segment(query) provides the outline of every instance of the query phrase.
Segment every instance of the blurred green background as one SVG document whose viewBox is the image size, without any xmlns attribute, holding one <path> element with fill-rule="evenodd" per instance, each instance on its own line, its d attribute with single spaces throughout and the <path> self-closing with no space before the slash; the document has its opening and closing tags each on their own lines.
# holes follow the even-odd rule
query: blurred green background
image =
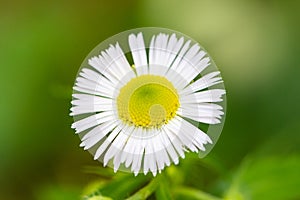
<svg viewBox="0 0 300 200">
<path fill-rule="evenodd" d="M 300 77 L 299 57 L 300 53 L 300 3 L 296 0 L 285 1 L 277 0 L 198 0 L 176 1 L 156 0 L 140 1 L 136 0 L 122 1 L 72 1 L 56 0 L 36 1 L 0 0 L 0 91 L 0 199 L 36 199 L 41 200 L 78 199 L 86 185 L 98 178 L 83 172 L 83 167 L 89 165 L 100 166 L 101 164 L 93 160 L 91 155 L 79 147 L 79 139 L 70 128 L 73 119 L 68 116 L 73 83 L 78 69 L 85 56 L 99 43 L 108 37 L 125 30 L 139 27 L 150 26 L 170 28 L 186 34 L 198 41 L 210 53 L 222 73 L 227 91 L 228 110 L 224 130 L 214 150 L 203 160 L 197 160 L 195 164 L 188 165 L 190 161 L 186 159 L 181 161 L 183 169 L 188 168 L 184 178 L 186 184 L 228 199 L 288 199 L 293 200 L 300 199 L 300 133 Z M 191 176 L 197 177 L 190 180 Z"/>
</svg>

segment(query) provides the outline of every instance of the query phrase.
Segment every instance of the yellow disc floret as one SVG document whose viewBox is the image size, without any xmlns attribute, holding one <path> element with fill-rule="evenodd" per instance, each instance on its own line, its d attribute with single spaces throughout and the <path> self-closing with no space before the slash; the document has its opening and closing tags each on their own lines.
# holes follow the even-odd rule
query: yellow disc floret
<svg viewBox="0 0 300 200">
<path fill-rule="evenodd" d="M 147 128 L 156 128 L 160 127 L 174 117 L 179 106 L 179 100 L 177 92 L 173 85 L 165 78 L 160 76 L 150 75 L 143 75 L 133 79 L 126 84 L 120 91 L 119 95 L 117 99 L 117 104 L 119 117 L 126 123 L 136 126 Z"/>
</svg>

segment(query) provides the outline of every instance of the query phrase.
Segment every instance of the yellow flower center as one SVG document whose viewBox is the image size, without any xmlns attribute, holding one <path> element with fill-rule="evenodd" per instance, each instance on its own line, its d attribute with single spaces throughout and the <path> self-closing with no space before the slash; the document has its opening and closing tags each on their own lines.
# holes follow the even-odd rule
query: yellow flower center
<svg viewBox="0 0 300 200">
<path fill-rule="evenodd" d="M 117 104 L 118 114 L 121 120 L 129 124 L 145 128 L 158 128 L 165 124 L 174 117 L 179 106 L 179 100 L 177 92 L 173 85 L 165 78 L 160 76 L 150 75 L 142 75 L 131 80 L 123 87 L 121 89 L 119 94 L 117 98 Z"/>
</svg>

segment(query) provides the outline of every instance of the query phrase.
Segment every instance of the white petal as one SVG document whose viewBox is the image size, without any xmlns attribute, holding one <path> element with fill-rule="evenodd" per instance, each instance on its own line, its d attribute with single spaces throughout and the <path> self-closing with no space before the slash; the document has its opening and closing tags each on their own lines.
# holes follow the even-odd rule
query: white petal
<svg viewBox="0 0 300 200">
<path fill-rule="evenodd" d="M 84 94 L 73 94 L 72 96 L 77 99 L 71 101 L 71 103 L 73 106 L 71 109 L 72 112 L 69 114 L 72 116 L 86 113 L 90 113 L 104 111 L 112 111 L 113 109 L 113 103 L 112 99 L 105 98 L 97 96 L 90 95 Z"/>
<path fill-rule="evenodd" d="M 162 140 L 162 132 L 161 132 L 154 138 L 152 139 L 153 143 L 157 149 L 155 152 L 155 155 L 157 162 L 158 169 L 161 171 L 163 168 L 164 170 L 165 165 L 168 166 L 170 165 L 170 160 L 165 147 Z"/>
<path fill-rule="evenodd" d="M 84 146 L 84 150 L 86 150 L 90 148 L 100 141 L 102 139 L 109 133 L 117 126 L 120 124 L 115 122 L 117 121 L 112 122 L 114 123 L 108 122 L 104 123 L 91 130 L 91 131 L 86 134 L 84 138 L 81 139 L 83 140 L 81 146 Z"/>
<path fill-rule="evenodd" d="M 183 59 L 187 62 L 182 62 L 182 68 L 180 71 L 180 72 L 184 77 L 186 81 L 186 82 L 190 83 L 198 74 L 202 72 L 203 68 L 204 69 L 202 65 L 206 64 L 205 68 L 206 67 L 209 65 L 209 58 L 205 58 L 199 61 L 197 60 L 205 55 L 205 52 L 203 51 L 199 51 L 195 56 L 191 58 L 186 57 Z M 203 60 L 205 61 L 202 61 Z"/>
<path fill-rule="evenodd" d="M 156 36 L 154 35 L 151 39 L 149 49 L 149 64 L 150 66 L 149 66 L 151 70 L 151 64 L 152 65 L 156 64 L 155 51 L 155 42 Z"/>
<path fill-rule="evenodd" d="M 180 95 L 184 95 L 199 91 L 210 87 L 219 83 L 221 83 L 223 82 L 221 77 L 215 77 L 221 73 L 218 71 L 215 72 L 212 72 L 200 78 L 196 81 L 191 84 L 182 91 L 181 90 Z"/>
<path fill-rule="evenodd" d="M 122 77 L 126 75 L 128 72 L 132 70 L 132 69 L 129 64 L 119 44 L 118 43 L 114 46 L 111 45 L 111 46 L 107 51 L 111 59 L 111 64 L 110 64 L 113 69 L 116 70 L 120 71 Z"/>
<path fill-rule="evenodd" d="M 205 53 L 202 51 L 200 51 L 195 57 L 191 59 L 186 62 L 184 67 L 183 68 L 180 73 L 184 76 L 186 82 L 190 83 L 191 81 L 207 67 L 210 65 L 210 58 L 208 57 L 206 57 L 200 60 L 198 63 L 192 61 L 196 58 L 197 58 L 199 54 L 201 58 Z"/>
<path fill-rule="evenodd" d="M 177 135 L 177 133 L 173 133 L 173 132 L 169 130 L 168 125 L 166 125 L 162 128 L 164 132 L 170 141 L 172 145 L 176 151 L 180 156 L 180 157 L 185 158 L 185 156 L 184 152 L 182 148 L 183 147 L 183 143 L 180 140 Z"/>
<path fill-rule="evenodd" d="M 184 42 L 184 38 L 182 37 L 177 42 L 173 50 L 173 54 L 172 55 L 176 54 L 176 56 L 173 58 L 173 57 L 170 57 L 170 58 L 173 58 L 173 59 L 169 59 L 169 61 L 172 63 L 174 62 L 174 58 L 177 56 L 177 54 L 180 54 L 180 53 L 178 53 L 181 48 Z M 176 59 L 175 60 L 176 60 Z"/>
<path fill-rule="evenodd" d="M 117 126 L 116 127 L 109 135 L 106 139 L 97 150 L 94 156 L 94 160 L 98 159 L 106 150 L 107 148 L 112 142 L 116 136 L 117 136 L 124 126 L 125 125 L 119 124 L 121 125 Z"/>
<path fill-rule="evenodd" d="M 97 104 L 112 104 L 113 102 L 113 100 L 109 98 L 106 98 L 98 96 L 86 94 L 76 94 L 76 93 L 72 95 L 72 96 L 77 99 L 71 101 L 72 105 L 87 105 L 86 102 L 88 103 Z"/>
<path fill-rule="evenodd" d="M 187 116 L 182 116 L 188 118 L 189 118 L 195 121 L 202 122 L 200 123 L 213 124 L 219 124 L 221 122 L 220 119 L 219 119 L 215 117 L 203 117 L 199 116 L 185 115 Z"/>
<path fill-rule="evenodd" d="M 103 93 L 93 90 L 80 87 L 76 86 L 75 86 L 72 88 L 76 91 L 88 94 L 98 95 L 101 96 L 105 97 L 107 96 L 103 95 Z"/>
<path fill-rule="evenodd" d="M 178 41 L 175 34 L 172 34 L 168 41 L 167 42 L 168 37 L 169 36 L 164 34 L 160 34 L 157 36 L 153 36 L 150 43 L 149 52 L 149 64 L 152 65 L 162 65 L 167 67 L 168 68 L 170 67 L 178 53 L 182 45 L 184 40 L 182 36 Z M 162 41 L 162 46 L 159 41 L 157 40 Z M 163 59 L 163 62 L 160 61 Z M 159 39 L 155 39 L 158 38 L 159 36 Z"/>
<path fill-rule="evenodd" d="M 142 66 L 146 66 L 147 64 L 147 58 L 144 41 L 142 33 L 138 33 L 136 37 L 134 34 L 130 34 L 129 37 L 129 44 L 132 54 L 132 55 L 134 62 L 135 67 L 138 68 Z M 137 74 L 140 75 L 142 74 Z"/>
<path fill-rule="evenodd" d="M 187 104 L 181 103 L 181 105 L 180 105 L 182 108 L 187 107 L 188 109 L 201 110 L 199 109 L 204 110 L 210 111 L 213 110 L 221 110 L 223 109 L 222 106 L 218 105 L 219 104 L 209 103 L 200 103 L 196 104 L 190 103 L 192 104 Z"/>
<path fill-rule="evenodd" d="M 120 166 L 121 162 L 120 163 L 121 157 L 121 152 L 117 152 L 113 159 L 114 172 L 116 173 L 118 170 Z"/>
<path fill-rule="evenodd" d="M 157 170 L 156 160 L 154 154 L 155 153 L 154 151 L 155 149 L 153 145 L 152 140 L 148 140 L 145 148 L 144 165 L 144 174 L 148 174 L 146 173 L 150 170 L 154 176 L 156 176 Z"/>
<path fill-rule="evenodd" d="M 86 79 L 90 80 L 97 84 L 101 86 L 103 86 L 108 89 L 113 91 L 114 89 L 115 91 L 116 86 L 106 78 L 100 74 L 96 72 L 93 70 L 87 68 L 83 68 L 81 72 L 79 73 L 81 77 L 85 78 Z"/>
<path fill-rule="evenodd" d="M 165 76 L 165 75 L 171 66 L 171 65 L 176 57 L 182 45 L 184 40 L 182 36 L 178 41 L 175 34 L 174 35 L 173 33 L 169 39 L 169 35 L 159 33 L 157 36 L 154 35 L 151 40 L 149 50 L 149 73 L 151 74 Z"/>
<path fill-rule="evenodd" d="M 184 45 L 177 56 L 177 57 L 171 67 L 171 68 L 175 70 L 177 69 L 179 64 L 184 57 L 184 55 L 188 49 L 190 45 L 190 42 L 192 41 L 188 40 Z"/>
<path fill-rule="evenodd" d="M 184 77 L 185 81 L 186 82 L 190 83 L 191 81 L 205 69 L 210 65 L 210 59 L 209 57 L 205 57 L 196 64 L 191 61 L 189 61 L 185 67 L 186 68 L 185 70 L 181 70 L 181 72 L 178 72 Z M 181 90 L 183 88 L 177 88 Z M 185 86 L 186 88 L 186 85 Z"/>
<path fill-rule="evenodd" d="M 137 145 L 140 141 L 138 138 L 140 138 L 142 133 L 142 128 L 140 128 L 136 127 L 132 132 L 132 133 L 128 139 L 128 140 L 125 147 L 124 148 L 122 155 L 121 161 L 124 162 L 125 162 L 125 166 L 128 167 L 132 164 L 134 157 L 136 153 Z"/>
<path fill-rule="evenodd" d="M 132 170 L 136 176 L 138 174 L 141 168 L 142 161 L 144 153 L 144 148 L 140 147 L 142 146 L 140 144 L 137 148 L 136 153 L 134 156 L 133 160 L 132 169 Z"/>
<path fill-rule="evenodd" d="M 182 125 L 183 132 L 184 132 L 187 137 L 189 137 L 189 139 L 193 139 L 199 141 L 204 144 L 211 143 L 212 143 L 212 141 L 208 135 L 201 130 L 185 120 L 179 117 L 176 117 L 176 119 L 178 119 Z"/>
<path fill-rule="evenodd" d="M 104 112 L 93 115 L 90 116 L 75 122 L 72 124 L 72 128 L 74 128 L 76 129 L 76 133 L 79 133 L 83 131 L 88 129 L 105 122 L 111 120 L 115 119 L 114 113 L 111 111 L 106 111 L 108 112 Z"/>
<path fill-rule="evenodd" d="M 178 74 L 180 74 L 180 72 L 179 67 L 181 62 L 184 58 L 184 56 L 190 45 L 191 40 L 190 42 L 190 40 L 186 42 L 180 51 L 175 60 L 172 64 L 170 68 L 171 70 L 168 71 L 165 76 L 166 76 L 168 80 L 169 80 L 174 84 L 175 88 L 181 88 L 185 86 L 182 86 L 181 87 L 182 83 L 178 83 L 178 80 L 175 79 L 178 78 Z M 173 72 L 175 71 L 176 73 Z M 171 72 L 173 73 L 170 73 Z"/>
<path fill-rule="evenodd" d="M 176 116 L 174 119 L 169 122 L 168 126 L 172 131 L 177 132 L 178 137 L 182 140 L 183 144 L 188 147 L 191 151 L 198 152 L 198 149 L 203 150 L 204 150 L 203 144 L 212 143 L 211 138 L 210 140 L 209 136 L 199 129 L 185 120 L 181 118 Z"/>
<path fill-rule="evenodd" d="M 218 109 L 207 109 L 205 105 L 193 104 L 181 104 L 181 107 L 179 108 L 181 111 L 181 116 L 192 119 L 196 121 L 211 124 L 215 124 L 220 123 L 221 116 L 225 113 L 224 112 Z M 217 107 L 218 108 L 221 106 Z"/>
<path fill-rule="evenodd" d="M 178 52 L 182 45 L 184 40 L 182 39 L 184 38 L 180 38 L 178 41 L 175 34 L 172 34 L 168 42 L 167 48 L 166 63 L 165 65 L 168 67 L 170 67 L 173 62 L 175 58 L 178 53 Z"/>
<path fill-rule="evenodd" d="M 100 73 L 99 73 L 91 69 L 87 68 L 83 68 L 80 73 L 81 76 L 87 79 L 93 80 L 95 82 L 99 82 L 97 81 L 103 77 Z"/>
<path fill-rule="evenodd" d="M 131 170 L 136 176 L 139 173 L 141 166 L 144 153 L 145 145 L 144 136 L 145 138 L 146 129 L 142 129 L 140 133 L 139 134 L 138 132 L 139 136 L 134 138 L 136 139 L 135 145 L 135 149 L 132 161 L 132 165 Z"/>
<path fill-rule="evenodd" d="M 174 120 L 170 120 L 166 127 L 166 129 L 167 129 L 177 136 L 179 138 L 181 145 L 182 143 L 182 148 L 186 147 L 190 150 L 196 153 L 197 149 L 194 145 L 192 141 L 193 139 L 186 135 L 185 134 L 183 131 L 182 125 L 181 121 L 173 119 Z M 192 133 L 187 133 L 190 134 L 194 134 Z"/>
<path fill-rule="evenodd" d="M 81 138 L 82 141 L 86 141 L 89 138 L 101 132 L 105 133 L 109 133 L 111 131 L 117 126 L 119 125 L 119 120 L 111 120 L 113 121 L 108 121 L 101 124 L 97 126 L 87 133 Z"/>
<path fill-rule="evenodd" d="M 148 158 L 148 164 L 149 166 L 145 168 L 150 168 L 150 170 L 154 176 L 157 174 L 157 169 L 160 173 L 165 166 L 166 165 L 170 166 L 170 161 L 167 153 L 165 148 L 162 143 L 160 135 L 162 134 L 160 130 L 152 130 L 158 132 L 155 136 L 148 139 L 147 145 L 145 149 L 145 160 L 147 156 Z M 144 168 L 144 172 L 145 174 L 145 170 Z"/>
<path fill-rule="evenodd" d="M 180 73 L 184 71 L 182 70 L 187 71 L 191 70 L 195 71 L 195 70 L 192 65 L 194 64 L 192 63 L 191 62 L 192 58 L 196 55 L 200 48 L 198 44 L 196 44 L 191 47 L 180 61 L 178 64 L 179 65 L 175 68 L 178 73 Z"/>
<path fill-rule="evenodd" d="M 154 52 L 156 60 L 155 59 L 155 64 L 163 66 L 167 65 L 166 64 L 167 59 L 166 54 L 166 50 L 168 39 L 168 35 L 164 34 L 159 34 L 156 39 L 155 44 L 155 50 Z"/>
<path fill-rule="evenodd" d="M 175 150 L 173 146 L 166 133 L 164 129 L 162 129 L 163 133 L 161 135 L 162 139 L 162 143 L 163 143 L 165 149 L 167 150 L 168 154 L 174 163 L 177 164 L 179 163 L 179 160 L 178 155 Z"/>
<path fill-rule="evenodd" d="M 166 71 L 167 73 L 168 67 L 160 65 L 150 65 L 149 68 L 149 73 L 152 75 L 165 76 Z M 172 81 L 171 79 L 170 81 Z"/>
<path fill-rule="evenodd" d="M 181 115 L 201 116 L 204 117 L 215 117 L 220 118 L 218 117 L 224 114 L 223 110 L 222 112 L 222 107 L 216 104 L 210 103 L 200 103 L 198 104 L 181 104 L 180 107 L 181 111 L 182 109 Z"/>
<path fill-rule="evenodd" d="M 220 102 L 222 101 L 221 96 L 225 94 L 225 90 L 221 89 L 210 89 L 212 90 L 208 90 L 195 93 L 183 96 L 180 96 L 180 102 L 183 103 L 196 103 L 213 102 Z"/>
<path fill-rule="evenodd" d="M 107 65 L 106 70 L 109 70 L 118 80 L 122 85 L 126 84 L 127 80 L 124 80 L 123 78 L 127 76 L 127 79 L 129 78 L 130 79 L 134 77 L 135 77 L 133 73 L 129 73 L 132 72 L 132 69 L 129 64 L 125 57 L 123 52 L 118 43 L 117 42 L 116 46 L 110 45 L 110 46 L 106 51 L 101 53 L 104 59 L 103 58 L 103 62 L 107 62 L 105 63 L 106 67 Z"/>
<path fill-rule="evenodd" d="M 112 99 L 109 98 L 105 98 L 93 95 L 85 94 L 79 94 L 75 93 L 71 95 L 73 96 L 71 97 L 73 97 L 79 100 L 80 101 L 99 101 L 99 103 L 104 104 L 110 104 L 112 103 Z M 75 104 L 71 103 L 74 105 L 82 105 L 80 104 Z M 72 103 L 74 101 L 73 99 Z"/>
<path fill-rule="evenodd" d="M 137 75 L 143 75 L 148 74 L 149 69 L 147 65 L 143 66 L 141 66 L 136 68 L 136 71 Z"/>
<path fill-rule="evenodd" d="M 76 81 L 75 85 L 81 88 L 83 88 L 87 89 L 91 91 L 95 91 L 99 93 L 102 97 L 103 96 L 111 98 L 113 97 L 113 92 L 115 91 L 108 88 L 105 88 L 105 85 L 96 84 L 93 82 L 87 79 L 81 78 L 83 77 L 78 77 L 76 80 Z"/>
<path fill-rule="evenodd" d="M 106 111 L 111 111 L 113 107 L 111 104 L 106 105 L 100 104 L 102 105 L 85 105 L 75 106 L 71 108 L 71 111 L 70 116 L 80 115 L 81 114 L 92 113 Z"/>
<path fill-rule="evenodd" d="M 133 131 L 134 127 L 132 126 L 128 127 L 128 125 L 126 128 L 121 130 L 119 134 L 118 134 L 105 154 L 103 162 L 104 162 L 104 165 L 107 165 L 108 161 L 112 158 L 118 153 L 122 150 L 123 150 L 124 145 L 132 131 Z"/>
<path fill-rule="evenodd" d="M 118 78 L 111 72 L 106 64 L 107 64 L 107 62 L 102 56 L 102 55 L 97 56 L 99 57 L 93 57 L 88 60 L 89 65 L 91 66 L 99 72 L 105 77 L 113 83 L 111 84 L 115 84 L 115 86 L 118 82 Z M 103 51 L 102 54 L 105 54 Z"/>
<path fill-rule="evenodd" d="M 111 57 L 110 53 L 114 50 L 114 48 L 111 44 L 110 46 L 106 51 L 102 51 L 101 53 L 101 57 L 99 57 L 105 67 L 105 69 L 103 70 L 110 71 L 113 76 L 117 78 L 117 80 L 121 80 L 124 75 L 122 73 L 121 68 L 120 70 L 116 64 L 115 65 L 114 59 L 116 58 Z"/>
</svg>

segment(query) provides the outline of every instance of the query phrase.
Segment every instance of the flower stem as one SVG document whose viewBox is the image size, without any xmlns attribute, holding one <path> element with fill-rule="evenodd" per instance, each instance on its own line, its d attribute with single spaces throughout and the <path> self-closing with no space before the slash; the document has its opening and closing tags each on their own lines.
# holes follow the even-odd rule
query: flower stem
<svg viewBox="0 0 300 200">
<path fill-rule="evenodd" d="M 144 187 L 138 191 L 133 195 L 126 199 L 127 200 L 143 200 L 150 196 L 156 189 L 158 187 L 159 183 L 159 178 L 160 180 L 159 176 L 155 178 L 154 178 Z"/>
<path fill-rule="evenodd" d="M 174 190 L 175 195 L 177 196 L 184 197 L 189 197 L 198 200 L 222 200 L 222 198 L 216 197 L 210 194 L 204 192 L 200 190 L 187 187 L 178 187 L 178 188 Z"/>
</svg>

